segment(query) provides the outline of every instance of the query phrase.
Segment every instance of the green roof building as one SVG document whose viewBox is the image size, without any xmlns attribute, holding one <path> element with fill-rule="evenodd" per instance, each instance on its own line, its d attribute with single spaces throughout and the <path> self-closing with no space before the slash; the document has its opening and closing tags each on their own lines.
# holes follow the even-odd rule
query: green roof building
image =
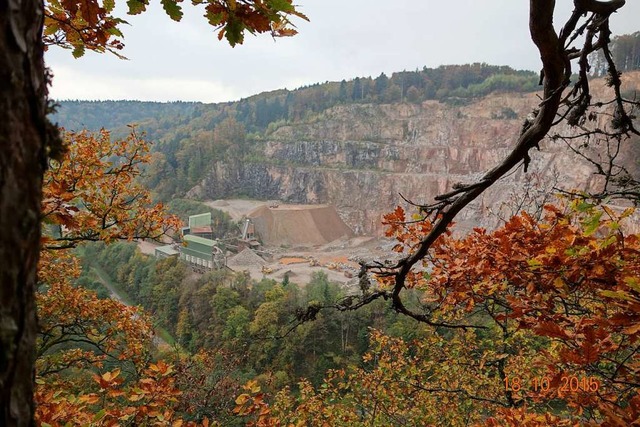
<svg viewBox="0 0 640 427">
<path fill-rule="evenodd" d="M 213 233 L 211 225 L 211 212 L 201 214 L 193 215 L 189 217 L 189 226 L 183 229 L 183 235 L 190 234 L 208 239 L 213 239 Z"/>
<path fill-rule="evenodd" d="M 212 222 L 211 212 L 201 214 L 189 216 L 189 228 L 193 229 L 196 228 L 206 227 L 210 227 Z"/>
<path fill-rule="evenodd" d="M 164 246 L 160 246 L 155 248 L 155 257 L 161 259 L 170 257 L 179 256 L 180 252 L 176 249 L 174 245 L 166 245 Z"/>
<path fill-rule="evenodd" d="M 197 270 L 207 270 L 223 268 L 226 264 L 226 260 L 222 251 L 216 244 L 216 241 L 193 235 L 185 235 L 184 238 L 185 245 L 180 248 L 180 259 L 189 263 Z"/>
</svg>

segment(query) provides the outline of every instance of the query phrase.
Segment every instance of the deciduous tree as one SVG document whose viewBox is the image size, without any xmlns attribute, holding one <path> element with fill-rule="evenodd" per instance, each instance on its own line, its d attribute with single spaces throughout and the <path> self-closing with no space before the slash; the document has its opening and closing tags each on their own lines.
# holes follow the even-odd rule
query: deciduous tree
<svg viewBox="0 0 640 427">
<path fill-rule="evenodd" d="M 0 128 L 0 253 L 3 260 L 0 275 L 0 359 L 0 423 L 7 426 L 32 424 L 34 350 L 36 326 L 35 301 L 36 270 L 40 245 L 40 214 L 43 176 L 49 157 L 57 158 L 63 152 L 59 137 L 47 119 L 47 78 L 43 58 L 45 45 L 55 44 L 71 48 L 77 57 L 87 49 L 117 53 L 122 47 L 122 34 L 118 27 L 125 22 L 120 18 L 113 16 L 114 2 L 53 0 L 45 4 L 42 0 L 27 0 L 20 2 L 1 0 L 0 5 L 0 61 L 3 65 L 0 75 L 0 110 L 4 115 Z M 238 2 L 230 0 L 212 0 L 207 2 L 193 1 L 205 5 L 207 17 L 213 26 L 220 29 L 219 38 L 225 37 L 232 46 L 242 42 L 244 32 L 257 33 L 270 32 L 274 35 L 293 35 L 289 19 L 293 15 L 306 19 L 290 2 L 277 0 Z M 162 1 L 167 14 L 178 21 L 181 16 L 180 1 Z M 129 13 L 143 13 L 149 1 L 128 1 Z"/>
<path fill-rule="evenodd" d="M 144 239 L 161 239 L 171 228 L 174 232 L 180 228 L 180 221 L 174 217 L 166 217 L 162 204 L 152 204 L 150 192 L 135 181 L 141 172 L 140 166 L 149 161 L 149 144 L 133 131 L 126 139 L 112 141 L 108 131 L 103 130 L 95 134 L 86 131 L 78 132 L 67 132 L 63 130 L 61 134 L 67 150 L 60 160 L 52 160 L 44 177 L 43 198 L 41 218 L 45 225 L 51 229 L 43 235 L 43 249 L 54 250 L 73 248 L 80 242 Z"/>
<path fill-rule="evenodd" d="M 48 155 L 57 151 L 55 132 L 51 132 L 46 117 L 46 82 L 43 58 L 43 46 L 40 38 L 43 18 L 43 4 L 37 0 L 19 2 L 0 1 L 0 107 L 3 117 L 0 121 L 0 258 L 0 346 L 0 424 L 8 426 L 27 426 L 32 423 L 33 403 L 33 368 L 35 360 L 36 316 L 35 298 L 36 272 L 40 243 L 40 215 L 43 175 Z"/>
<path fill-rule="evenodd" d="M 257 389 L 250 387 L 238 399 L 237 413 L 255 416 L 258 426 L 318 422 L 333 425 L 381 424 L 386 425 L 632 425 L 639 420 L 640 384 L 637 378 L 640 331 L 640 287 L 637 282 L 640 266 L 640 240 L 637 234 L 624 234 L 624 222 L 633 210 L 618 212 L 576 200 L 563 209 L 547 205 L 545 217 L 539 221 L 525 213 L 515 216 L 494 233 L 478 228 L 462 239 L 443 234 L 437 241 L 419 273 L 410 276 L 405 285 L 422 291 L 422 308 L 432 332 L 411 343 L 373 332 L 371 350 L 364 358 L 364 367 L 331 372 L 318 389 L 303 381 L 300 395 L 285 390 L 279 393 L 269 407 Z M 391 234 L 401 242 L 397 251 L 411 250 L 431 228 L 423 223 L 408 224 L 401 209 L 387 216 Z"/>
</svg>

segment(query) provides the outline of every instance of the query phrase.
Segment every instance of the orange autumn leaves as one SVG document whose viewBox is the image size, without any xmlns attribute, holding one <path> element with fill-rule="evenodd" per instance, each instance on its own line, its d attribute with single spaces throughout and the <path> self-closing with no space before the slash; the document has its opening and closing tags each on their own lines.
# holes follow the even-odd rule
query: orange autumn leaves
<svg viewBox="0 0 640 427">
<path fill-rule="evenodd" d="M 135 181 L 140 174 L 142 165 L 149 161 L 149 145 L 133 132 L 125 139 L 112 142 L 108 131 L 103 130 L 95 134 L 88 132 L 62 132 L 68 151 L 61 161 L 52 161 L 44 179 L 42 214 L 43 225 L 54 230 L 43 237 L 44 249 L 61 249 L 74 247 L 83 241 L 103 241 L 108 242 L 119 239 L 130 240 L 141 238 L 159 239 L 170 231 L 179 229 L 180 223 L 176 217 L 166 217 L 162 204 L 153 204 L 148 190 Z"/>
<path fill-rule="evenodd" d="M 129 425 L 152 426 L 213 426 L 205 416 L 198 423 L 184 420 L 178 410 L 184 403 L 180 373 L 163 360 L 152 362 L 150 353 L 152 333 L 150 319 L 137 308 L 127 307 L 114 299 L 99 300 L 93 292 L 66 284 L 49 284 L 49 290 L 38 295 L 38 311 L 40 318 L 35 401 L 36 405 L 36 420 L 39 426 L 80 426 L 105 427 Z"/>
<path fill-rule="evenodd" d="M 303 425 L 316 419 L 327 425 L 392 424 L 396 423 L 454 425 L 597 425 L 628 426 L 639 422 L 640 414 L 640 242 L 637 235 L 622 231 L 633 210 L 616 210 L 578 200 L 568 203 L 564 209 L 548 205 L 540 221 L 523 212 L 492 232 L 477 228 L 461 239 L 446 233 L 436 241 L 418 269 L 405 284 L 420 294 L 420 308 L 435 324 L 470 325 L 462 329 L 430 328 L 427 337 L 409 344 L 374 332 L 371 347 L 363 366 L 330 373 L 318 389 L 303 381 L 300 396 L 283 390 L 269 406 L 259 392 L 249 388 L 238 402 L 237 412 L 251 414 L 254 425 Z M 397 252 L 412 253 L 418 241 L 428 233 L 432 224 L 417 217 L 408 220 L 400 207 L 385 217 L 389 235 L 398 239 Z M 393 286 L 393 275 L 381 275 L 381 286 Z"/>
<path fill-rule="evenodd" d="M 37 297 L 40 330 L 37 345 L 37 372 L 42 377 L 52 374 L 56 374 L 70 368 L 78 369 L 101 368 L 107 363 L 116 362 L 126 364 L 133 370 L 142 370 L 149 359 L 149 350 L 153 333 L 147 316 L 135 307 L 128 307 L 115 300 L 109 299 L 101 300 L 92 292 L 63 281 L 58 283 L 51 283 L 45 292 L 40 292 Z"/>
<path fill-rule="evenodd" d="M 167 216 L 162 205 L 152 203 L 149 191 L 135 182 L 148 158 L 149 145 L 134 133 L 122 140 L 112 141 L 107 130 L 95 134 L 84 131 L 77 133 L 63 131 L 62 135 L 68 148 L 61 161 L 52 161 L 44 179 L 42 213 L 43 229 L 42 248 L 39 265 L 39 291 L 37 297 L 39 323 L 36 369 L 36 421 L 43 426 L 81 425 L 114 426 L 130 423 L 149 425 L 191 425 L 176 418 L 173 410 L 180 392 L 176 386 L 174 369 L 162 361 L 150 363 L 151 340 L 153 336 L 150 319 L 137 308 L 128 307 L 113 299 L 99 300 L 95 293 L 73 285 L 73 280 L 80 275 L 80 264 L 71 249 L 86 241 L 112 241 L 117 239 L 160 238 L 177 230 L 179 223 L 176 217 Z"/>
<path fill-rule="evenodd" d="M 46 0 L 44 8 L 45 12 L 43 38 L 45 46 L 57 45 L 72 50 L 73 56 L 77 58 L 83 56 L 86 49 L 98 52 L 111 52 L 119 56 L 117 52 L 123 49 L 123 35 L 119 28 L 125 21 L 112 15 L 116 3 L 112 0 L 106 0 L 102 2 L 95 0 Z"/>
<path fill-rule="evenodd" d="M 83 56 L 86 50 L 101 52 L 110 52 L 119 57 L 124 58 L 119 52 L 124 48 L 122 28 L 127 22 L 115 14 L 116 0 L 46 0 L 44 10 L 45 14 L 44 23 L 43 40 L 46 46 L 55 45 L 72 50 L 73 56 L 77 58 Z M 204 16 L 210 25 L 217 29 L 219 39 L 225 37 L 231 46 L 242 44 L 245 32 L 254 33 L 269 33 L 277 37 L 291 36 L 297 33 L 289 19 L 293 17 L 308 20 L 306 16 L 297 10 L 290 0 L 264 0 L 250 1 L 222 0 L 191 0 L 194 6 L 204 5 Z M 162 6 L 169 18 L 175 21 L 180 21 L 183 15 L 183 0 L 161 0 Z M 128 15 L 136 15 L 146 11 L 150 0 L 127 0 Z"/>
<path fill-rule="evenodd" d="M 180 392 L 175 385 L 175 376 L 171 366 L 159 361 L 148 366 L 137 379 L 124 379 L 125 373 L 118 369 L 98 374 L 94 374 L 83 383 L 81 388 L 74 394 L 68 383 L 59 382 L 51 384 L 47 387 L 39 386 L 36 391 L 36 400 L 38 404 L 36 414 L 37 422 L 42 426 L 111 426 L 134 425 L 157 426 L 196 426 L 195 422 L 186 422 L 176 416 L 172 407 L 176 405 Z M 209 421 L 205 418 L 203 426 L 209 425 Z"/>
<path fill-rule="evenodd" d="M 491 233 L 479 228 L 460 240 L 446 235 L 436 242 L 424 263 L 424 275 L 414 285 L 422 289 L 434 317 L 454 321 L 463 319 L 474 320 L 477 325 L 497 327 L 507 336 L 513 331 L 525 331 L 547 339 L 547 344 L 540 346 L 539 355 L 530 360 L 531 367 L 523 367 L 518 376 L 528 377 L 536 370 L 552 380 L 548 395 L 535 399 L 562 400 L 577 414 L 593 411 L 611 422 L 618 419 L 621 426 L 638 420 L 637 403 L 640 397 L 638 344 L 640 340 L 640 243 L 636 234 L 624 234 L 621 223 L 632 214 L 631 208 L 618 213 L 607 206 L 595 206 L 576 199 L 566 210 L 547 205 L 544 220 L 537 221 L 526 213 L 513 217 L 501 228 Z M 560 379 L 566 374 L 597 377 L 603 386 L 598 393 L 575 393 L 559 397 L 557 392 Z M 428 231 L 428 225 L 414 224 L 404 227 L 397 220 L 390 228 L 402 241 L 411 243 Z M 526 402 L 530 398 L 524 394 L 515 398 Z M 403 212 L 395 212 L 396 217 L 401 217 Z"/>
<path fill-rule="evenodd" d="M 211 25 L 220 29 L 218 33 L 218 39 L 225 37 L 231 46 L 243 43 L 245 30 L 251 34 L 269 32 L 275 37 L 285 37 L 297 34 L 290 20 L 291 15 L 308 21 L 307 17 L 296 9 L 291 0 L 270 0 L 247 2 L 241 2 L 234 0 L 210 0 L 206 1 L 198 0 L 193 3 L 206 3 L 206 17 Z"/>
</svg>

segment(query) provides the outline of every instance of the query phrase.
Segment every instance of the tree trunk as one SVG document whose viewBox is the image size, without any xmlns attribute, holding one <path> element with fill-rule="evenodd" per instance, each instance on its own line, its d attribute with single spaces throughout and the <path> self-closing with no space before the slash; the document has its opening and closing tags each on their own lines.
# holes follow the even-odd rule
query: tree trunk
<svg viewBox="0 0 640 427">
<path fill-rule="evenodd" d="M 46 105 L 46 88 L 41 37 L 43 6 L 42 0 L 0 0 L 0 249 L 0 426 L 33 426 L 34 354 L 36 327 L 35 293 L 37 264 L 39 255 L 41 188 L 46 159 L 47 122 L 45 117 Z"/>
</svg>

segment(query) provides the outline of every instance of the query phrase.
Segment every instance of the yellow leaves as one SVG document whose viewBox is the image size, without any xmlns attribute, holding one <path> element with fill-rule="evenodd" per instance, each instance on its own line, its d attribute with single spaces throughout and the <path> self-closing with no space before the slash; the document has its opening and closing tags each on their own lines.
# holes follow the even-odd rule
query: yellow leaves
<svg viewBox="0 0 640 427">
<path fill-rule="evenodd" d="M 101 376 L 102 380 L 103 380 L 108 383 L 114 382 L 121 372 L 120 369 L 117 369 L 111 372 L 107 372 Z"/>
<path fill-rule="evenodd" d="M 491 232 L 479 229 L 462 238 L 447 236 L 431 248 L 423 267 L 428 273 L 421 300 L 431 322 L 471 323 L 488 328 L 475 336 L 466 336 L 466 343 L 471 347 L 481 342 L 488 346 L 505 347 L 500 351 L 483 351 L 475 360 L 476 378 L 491 371 L 500 362 L 509 367 L 508 374 L 531 382 L 535 375 L 559 378 L 563 370 L 576 378 L 593 373 L 592 366 L 598 366 L 598 381 L 620 376 L 631 382 L 640 364 L 640 355 L 635 351 L 640 333 L 640 237 L 634 234 L 626 235 L 622 220 L 632 215 L 632 209 L 623 211 L 576 201 L 569 211 L 546 205 L 544 220 L 538 221 L 526 213 L 513 217 L 503 227 Z M 568 418 L 586 411 L 605 413 L 615 407 L 610 402 L 629 404 L 629 396 L 620 384 L 607 384 L 600 395 L 539 393 L 523 390 L 520 397 L 530 408 L 517 414 L 491 410 L 490 405 L 482 409 L 494 415 L 494 425 L 519 425 L 515 419 L 531 420 L 532 425 L 549 425 L 549 419 L 562 425 L 566 420 L 547 414 L 544 405 L 550 398 L 563 399 Z M 421 223 L 405 222 L 405 212 L 400 208 L 385 216 L 387 236 L 396 238 L 398 242 L 394 250 L 408 252 L 431 229 Z M 442 366 L 432 366 L 426 378 L 442 375 L 454 380 L 432 387 L 439 390 L 454 386 L 462 388 L 473 382 L 468 376 L 469 367 L 454 375 L 456 360 L 467 360 L 469 349 L 457 352 L 451 342 L 439 343 L 448 353 L 440 358 Z M 389 372 L 400 372 L 399 361 L 404 360 L 396 353 L 388 359 L 384 352 L 392 353 L 399 346 L 386 338 L 377 341 L 374 333 L 371 351 L 363 360 L 384 371 L 376 379 L 385 378 L 384 389 L 392 388 Z M 371 383 L 362 381 L 358 386 L 379 398 L 385 395 L 383 390 L 371 390 Z M 418 282 L 420 276 L 416 275 L 406 280 L 408 288 Z M 437 403 L 445 406 L 452 395 L 446 394 Z M 500 400 L 500 390 L 493 389 L 492 399 Z M 434 424 L 431 419 L 423 424 Z"/>
<path fill-rule="evenodd" d="M 119 368 L 113 371 L 105 373 L 101 375 L 94 375 L 94 379 L 99 385 L 101 389 L 107 389 L 119 384 L 123 381 L 118 378 L 121 372 Z"/>
<path fill-rule="evenodd" d="M 235 401 L 236 405 L 241 406 L 243 406 L 249 401 L 250 397 L 248 394 L 244 393 L 240 395 L 235 399 Z M 233 411 L 236 412 L 238 411 Z"/>
<path fill-rule="evenodd" d="M 626 328 L 622 329 L 622 332 L 627 335 L 638 335 L 636 334 L 640 333 L 640 322 L 637 322 L 637 323 L 633 325 Z"/>
<path fill-rule="evenodd" d="M 544 266 L 542 262 L 540 260 L 536 259 L 530 259 L 526 261 L 528 262 L 527 263 L 532 270 L 535 270 L 540 269 Z"/>
<path fill-rule="evenodd" d="M 252 380 L 244 384 L 243 389 L 244 389 L 254 394 L 256 394 L 260 392 L 260 387 L 257 382 L 258 381 Z"/>
<path fill-rule="evenodd" d="M 94 134 L 87 132 L 62 132 L 62 137 L 67 141 L 68 150 L 60 161 L 53 161 L 45 176 L 42 209 L 44 223 L 59 226 L 55 233 L 46 234 L 45 247 L 58 249 L 72 247 L 85 240 L 102 240 L 108 242 L 118 239 L 159 238 L 178 229 L 180 225 L 178 218 L 166 216 L 162 204 L 152 204 L 150 193 L 135 181 L 143 165 L 148 162 L 149 145 L 132 131 L 128 138 L 112 142 L 108 131 L 103 130 Z"/>
<path fill-rule="evenodd" d="M 628 276 L 623 279 L 624 282 L 628 288 L 640 294 L 640 278 L 631 276 Z"/>
<path fill-rule="evenodd" d="M 600 289 L 599 294 L 604 297 L 613 299 L 617 300 L 628 301 L 634 301 L 634 298 L 629 294 L 628 293 L 621 290 L 616 291 L 606 290 L 601 290 Z"/>
<path fill-rule="evenodd" d="M 598 264 L 594 266 L 592 270 L 592 274 L 597 277 L 601 277 L 605 275 L 606 274 L 606 270 L 604 266 L 602 264 Z"/>
<path fill-rule="evenodd" d="M 553 281 L 553 286 L 555 289 L 564 293 L 569 291 L 568 287 L 566 283 L 563 279 L 562 277 L 556 277 Z"/>
<path fill-rule="evenodd" d="M 83 403 L 93 404 L 97 404 L 101 399 L 101 397 L 97 394 L 93 393 L 91 394 L 83 395 L 79 397 L 79 401 Z"/>
<path fill-rule="evenodd" d="M 145 393 L 141 390 L 139 389 L 135 389 L 134 392 L 128 395 L 128 400 L 131 402 L 137 402 L 141 400 L 145 397 Z"/>
<path fill-rule="evenodd" d="M 162 360 L 159 360 L 158 362 L 150 364 L 148 369 L 150 373 L 162 376 L 166 376 L 170 375 L 174 372 L 173 370 L 173 366 L 170 365 L 166 363 Z"/>
<path fill-rule="evenodd" d="M 252 421 L 247 422 L 247 426 L 279 426 L 281 423 L 271 416 L 271 409 L 268 404 L 264 401 L 264 397 L 259 386 L 255 380 L 251 380 L 242 387 L 246 392 L 239 395 L 235 400 L 236 405 L 233 411 L 234 414 L 245 417 L 252 417 Z"/>
<path fill-rule="evenodd" d="M 629 207 L 631 208 L 627 208 L 618 216 L 618 220 L 621 220 L 630 217 L 636 211 L 635 208 L 633 208 Z"/>
</svg>

